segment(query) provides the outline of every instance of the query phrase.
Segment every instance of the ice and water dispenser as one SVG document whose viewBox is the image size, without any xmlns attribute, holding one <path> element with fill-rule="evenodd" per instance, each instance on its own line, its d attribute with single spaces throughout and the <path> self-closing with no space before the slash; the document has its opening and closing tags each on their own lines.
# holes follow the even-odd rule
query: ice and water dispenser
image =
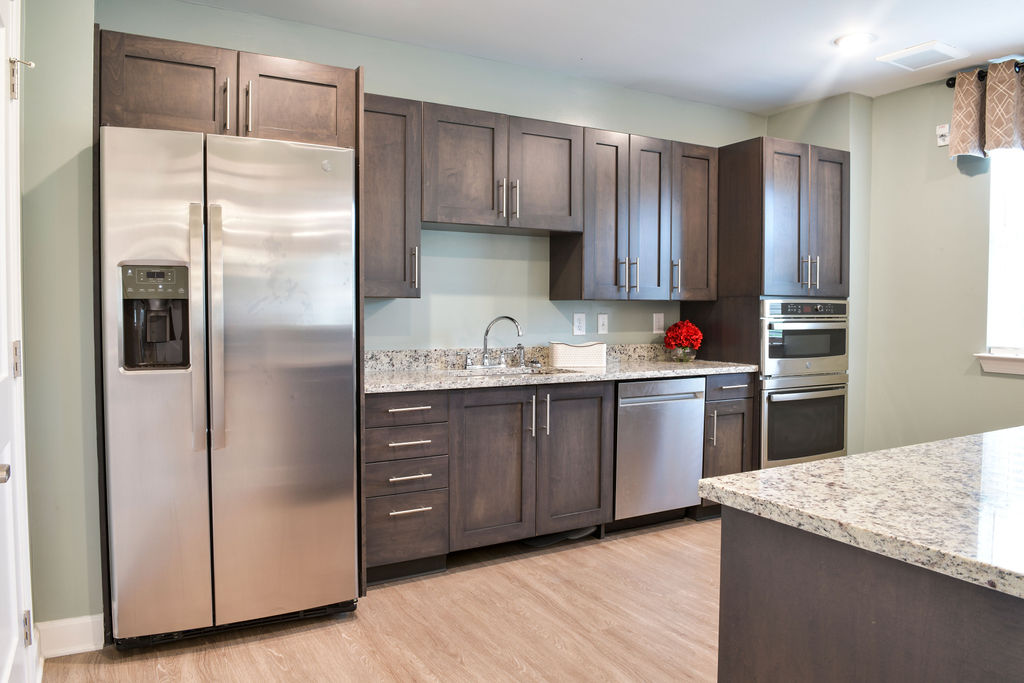
<svg viewBox="0 0 1024 683">
<path fill-rule="evenodd" d="M 121 265 L 122 281 L 124 364 L 126 370 L 189 368 L 188 307 L 188 266 Z"/>
</svg>

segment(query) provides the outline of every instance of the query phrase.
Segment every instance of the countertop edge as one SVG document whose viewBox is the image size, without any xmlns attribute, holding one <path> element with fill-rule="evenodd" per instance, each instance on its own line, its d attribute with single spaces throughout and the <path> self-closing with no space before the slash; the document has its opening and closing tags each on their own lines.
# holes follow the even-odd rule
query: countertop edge
<svg viewBox="0 0 1024 683">
<path fill-rule="evenodd" d="M 807 512 L 791 506 L 755 498 L 749 494 L 723 488 L 710 479 L 701 479 L 698 486 L 699 493 L 703 497 L 726 506 L 893 559 L 905 562 L 989 589 L 1024 599 L 1024 575 L 994 566 L 982 561 L 947 552 L 909 539 L 901 538 L 890 533 L 844 522 L 835 518 Z"/>
</svg>

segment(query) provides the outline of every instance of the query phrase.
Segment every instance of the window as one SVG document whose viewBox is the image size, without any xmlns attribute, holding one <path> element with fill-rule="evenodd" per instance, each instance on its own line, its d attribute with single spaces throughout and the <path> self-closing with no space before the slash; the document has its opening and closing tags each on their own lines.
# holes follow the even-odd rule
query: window
<svg viewBox="0 0 1024 683">
<path fill-rule="evenodd" d="M 1017 370 L 1005 366 L 994 371 L 1024 373 L 1024 258 L 1024 205 L 1019 194 L 1024 184 L 1024 150 L 997 150 L 992 152 L 991 173 L 989 282 L 987 322 L 987 343 L 989 356 L 1014 357 L 1013 363 Z M 994 369 L 986 366 L 983 359 L 983 367 L 987 370 Z"/>
</svg>

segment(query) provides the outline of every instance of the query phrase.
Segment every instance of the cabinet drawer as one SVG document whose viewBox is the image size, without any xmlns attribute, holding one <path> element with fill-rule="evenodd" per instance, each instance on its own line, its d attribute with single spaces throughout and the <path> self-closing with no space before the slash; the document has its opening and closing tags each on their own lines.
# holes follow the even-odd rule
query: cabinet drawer
<svg viewBox="0 0 1024 683">
<path fill-rule="evenodd" d="M 449 522 L 448 489 L 430 491 L 374 497 L 366 500 L 365 540 L 366 544 L 366 565 L 377 566 L 448 553 L 448 535 Z"/>
<path fill-rule="evenodd" d="M 448 420 L 448 401 L 447 392 L 412 392 L 408 393 L 384 394 L 368 394 L 365 399 L 365 427 L 385 427 L 403 425 L 413 425 L 429 423 L 444 422 Z"/>
<path fill-rule="evenodd" d="M 733 374 L 711 375 L 706 378 L 706 401 L 753 397 L 756 386 L 756 380 L 754 375 L 749 373 L 737 373 Z"/>
<path fill-rule="evenodd" d="M 366 497 L 404 493 L 448 487 L 448 455 L 367 464 L 365 468 L 363 492 Z"/>
<path fill-rule="evenodd" d="M 365 430 L 364 442 L 364 462 L 369 463 L 448 454 L 448 422 L 436 424 L 418 425 L 402 427 L 390 427 Z"/>
</svg>

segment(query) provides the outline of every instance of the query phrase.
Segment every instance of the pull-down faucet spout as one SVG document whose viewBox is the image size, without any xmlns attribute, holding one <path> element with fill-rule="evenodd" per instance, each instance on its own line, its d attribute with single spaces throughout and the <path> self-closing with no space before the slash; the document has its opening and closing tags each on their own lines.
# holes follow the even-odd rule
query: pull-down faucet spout
<svg viewBox="0 0 1024 683">
<path fill-rule="evenodd" d="M 488 336 L 490 331 L 494 324 L 501 320 L 507 320 L 513 323 L 516 327 L 518 336 L 522 336 L 523 332 L 519 322 L 509 316 L 498 316 L 489 323 L 485 331 L 483 342 L 483 348 L 481 366 L 490 366 L 491 364 L 488 357 Z"/>
</svg>

